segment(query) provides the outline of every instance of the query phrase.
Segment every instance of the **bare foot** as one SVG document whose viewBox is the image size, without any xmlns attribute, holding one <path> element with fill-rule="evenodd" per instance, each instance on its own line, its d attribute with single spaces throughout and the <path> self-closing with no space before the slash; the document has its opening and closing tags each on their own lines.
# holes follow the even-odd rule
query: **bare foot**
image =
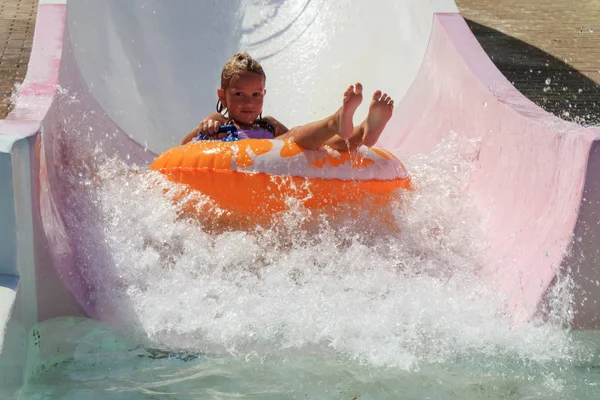
<svg viewBox="0 0 600 400">
<path fill-rule="evenodd" d="M 373 95 L 373 97 L 365 123 L 365 127 L 363 139 L 363 145 L 370 147 L 376 143 L 387 123 L 390 119 L 392 115 L 394 106 L 394 101 L 385 92 L 383 95 L 381 91 L 377 90 Z"/>
<path fill-rule="evenodd" d="M 354 129 L 353 120 L 353 116 L 357 108 L 362 101 L 362 92 L 363 88 L 361 83 L 357 83 L 348 87 L 344 94 L 342 107 L 335 113 L 335 123 L 333 128 L 342 138 L 347 139 L 351 137 Z"/>
</svg>

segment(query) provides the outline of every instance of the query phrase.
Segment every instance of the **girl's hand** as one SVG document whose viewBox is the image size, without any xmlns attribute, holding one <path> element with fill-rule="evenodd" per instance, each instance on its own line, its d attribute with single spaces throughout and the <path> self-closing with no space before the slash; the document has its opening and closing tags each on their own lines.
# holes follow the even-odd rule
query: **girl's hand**
<svg viewBox="0 0 600 400">
<path fill-rule="evenodd" d="M 200 132 L 206 135 L 215 135 L 222 124 L 220 121 L 209 119 L 204 119 L 206 120 L 201 121 L 197 128 L 198 132 Z"/>
</svg>

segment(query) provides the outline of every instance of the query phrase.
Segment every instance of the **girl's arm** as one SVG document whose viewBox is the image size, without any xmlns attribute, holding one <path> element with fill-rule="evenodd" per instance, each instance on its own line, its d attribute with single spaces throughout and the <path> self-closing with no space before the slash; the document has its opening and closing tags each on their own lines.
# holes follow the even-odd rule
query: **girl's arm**
<svg viewBox="0 0 600 400">
<path fill-rule="evenodd" d="M 286 133 L 290 130 L 284 125 L 280 122 L 274 118 L 270 116 L 269 116 L 262 118 L 271 124 L 275 129 L 275 135 L 273 136 L 277 137 Z"/>
<path fill-rule="evenodd" d="M 183 139 L 181 143 L 182 145 L 187 143 L 194 139 L 198 134 L 199 132 L 208 133 L 215 133 L 221 125 L 224 125 L 227 121 L 223 115 L 216 112 L 211 114 L 202 120 L 197 127 L 196 127 L 186 135 Z"/>
</svg>

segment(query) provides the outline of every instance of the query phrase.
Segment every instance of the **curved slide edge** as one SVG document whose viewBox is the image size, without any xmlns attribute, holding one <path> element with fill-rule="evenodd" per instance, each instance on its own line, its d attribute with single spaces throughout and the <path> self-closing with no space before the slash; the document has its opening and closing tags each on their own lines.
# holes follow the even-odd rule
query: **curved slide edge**
<svg viewBox="0 0 600 400">
<path fill-rule="evenodd" d="M 600 328 L 599 314 L 600 289 L 596 284 L 598 277 L 598 204 L 600 193 L 597 169 L 600 129 L 584 127 L 558 119 L 535 105 L 515 89 L 491 62 L 460 15 L 436 13 L 430 42 L 422 67 L 408 92 L 396 109 L 392 136 L 384 136 L 378 144 L 404 152 L 425 152 L 455 132 L 462 137 L 480 138 L 475 163 L 468 190 L 480 211 L 486 212 L 487 222 L 486 232 L 488 246 L 483 255 L 481 275 L 506 296 L 508 309 L 517 324 L 535 315 L 543 308 L 548 309 L 548 304 L 543 304 L 561 268 L 574 272 L 576 298 L 586 297 L 586 304 L 573 300 L 575 316 L 573 323 L 576 328 Z M 575 231 L 575 246 L 570 245 Z"/>
<path fill-rule="evenodd" d="M 15 220 L 16 245 L 11 247 L 17 253 L 10 258 L 15 262 L 10 268 L 10 274 L 21 278 L 19 283 L 18 291 L 29 284 L 22 279 L 31 278 L 34 290 L 29 295 L 34 296 L 35 311 L 31 317 L 35 321 L 57 315 L 76 313 L 79 308 L 58 280 L 50 259 L 51 252 L 46 243 L 46 235 L 41 222 L 39 198 L 41 189 L 39 177 L 40 165 L 40 135 L 55 129 L 57 116 L 55 100 L 58 82 L 63 43 L 63 37 L 66 19 L 66 2 L 62 0 L 40 0 L 38 7 L 33 44 L 27 75 L 16 96 L 14 107 L 5 120 L 0 120 L 0 140 L 3 144 L 1 152 L 6 154 L 10 164 L 8 168 L 3 168 L 2 174 L 11 176 L 10 182 L 6 182 L 13 190 L 2 191 L 3 201 L 2 213 L 12 213 Z M 34 259 L 18 253 L 28 253 Z M 35 274 L 30 268 L 35 267 Z"/>
<path fill-rule="evenodd" d="M 50 128 L 56 117 L 55 96 L 61 59 L 63 36 L 66 19 L 66 1 L 39 0 L 33 43 L 27 74 L 24 82 L 20 85 L 13 109 L 5 119 L 0 121 L 0 186 L 4 188 L 0 193 L 0 220 L 4 229 L 1 235 L 4 246 L 0 250 L 0 376 L 0 397 L 12 398 L 16 395 L 24 379 L 26 356 L 25 338 L 32 326 L 42 320 L 63 315 L 83 315 L 82 309 L 57 276 L 51 260 L 51 250 L 48 246 L 40 215 L 39 148 L 40 133 Z"/>
</svg>

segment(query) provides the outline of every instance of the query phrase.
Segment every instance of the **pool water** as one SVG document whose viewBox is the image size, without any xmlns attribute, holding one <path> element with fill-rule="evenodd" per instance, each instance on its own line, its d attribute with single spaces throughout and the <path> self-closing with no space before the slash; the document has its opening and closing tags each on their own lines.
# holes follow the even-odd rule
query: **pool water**
<svg viewBox="0 0 600 400">
<path fill-rule="evenodd" d="M 564 276 L 552 299 L 558 311 L 543 320 L 534 320 L 516 328 L 504 309 L 502 297 L 478 278 L 478 255 L 486 245 L 483 234 L 487 216 L 479 214 L 465 190 L 478 143 L 453 137 L 428 154 L 414 155 L 404 160 L 413 175 L 415 191 L 399 191 L 390 206 L 373 208 L 367 204 L 334 213 L 308 211 L 290 199 L 290 209 L 274 225 L 241 231 L 216 222 L 224 216 L 204 199 L 205 218 L 187 220 L 168 196 L 174 187 L 159 176 L 131 168 L 115 160 L 103 160 L 94 179 L 76 172 L 68 179 L 80 189 L 71 201 L 76 204 L 83 190 L 95 211 L 84 218 L 75 215 L 70 219 L 79 224 L 78 248 L 87 249 L 102 244 L 104 254 L 85 272 L 97 289 L 96 295 L 115 314 L 110 322 L 66 318 L 44 321 L 31 331 L 28 347 L 28 374 L 20 399 L 216 399 L 239 398 L 262 399 L 598 399 L 600 395 L 600 334 L 596 332 L 570 332 L 566 327 L 571 314 L 568 279 Z"/>
<path fill-rule="evenodd" d="M 91 320 L 70 318 L 49 321 L 36 328 L 42 331 L 52 330 L 52 346 L 70 349 L 44 361 L 40 359 L 31 362 L 27 383 L 21 393 L 21 399 L 141 399 L 158 398 L 195 399 L 224 399 L 228 398 L 259 399 L 305 398 L 324 399 L 544 399 L 597 399 L 600 392 L 600 336 L 598 332 L 579 332 L 568 335 L 568 354 L 559 354 L 542 359 L 522 355 L 499 348 L 488 354 L 476 350 L 446 357 L 444 361 L 415 360 L 409 368 L 371 365 L 335 351 L 327 344 L 307 346 L 263 354 L 252 352 L 244 354 L 215 354 L 160 350 L 146 347 Z"/>
</svg>

